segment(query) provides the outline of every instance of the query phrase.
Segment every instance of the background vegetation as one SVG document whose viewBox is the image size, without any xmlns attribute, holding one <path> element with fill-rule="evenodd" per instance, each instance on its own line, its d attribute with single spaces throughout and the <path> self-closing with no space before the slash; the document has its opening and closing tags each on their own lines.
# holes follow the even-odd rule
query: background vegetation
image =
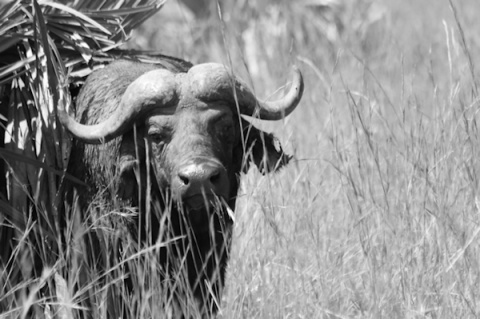
<svg viewBox="0 0 480 319">
<path fill-rule="evenodd" d="M 128 45 L 132 48 L 152 48 L 196 63 L 210 61 L 227 63 L 249 81 L 260 96 L 267 97 L 288 81 L 289 66 L 298 64 L 305 75 L 306 89 L 302 104 L 290 117 L 278 123 L 257 123 L 278 136 L 287 152 L 294 154 L 296 161 L 275 176 L 264 176 L 252 169 L 243 179 L 234 234 L 234 242 L 221 314 L 225 318 L 475 318 L 480 316 L 480 288 L 479 135 L 477 122 L 479 102 L 477 63 L 480 52 L 478 0 L 447 1 L 384 0 L 346 1 L 222 1 L 221 11 L 213 4 L 208 14 L 196 17 L 174 0 L 139 28 Z M 10 301 L 18 307 L 23 304 Z"/>
<path fill-rule="evenodd" d="M 249 68 L 253 87 L 265 97 L 285 82 L 290 64 L 298 64 L 304 72 L 306 85 L 305 96 L 299 109 L 282 123 L 265 124 L 279 136 L 286 149 L 295 155 L 296 161 L 277 175 L 263 177 L 253 169 L 245 176 L 235 230 L 234 248 L 229 269 L 226 295 L 222 306 L 224 318 L 473 318 L 480 316 L 480 297 L 478 181 L 479 171 L 478 109 L 479 105 L 477 64 L 480 53 L 479 23 L 474 14 L 480 7 L 476 1 L 330 1 L 327 6 L 308 7 L 292 1 L 230 2 L 223 7 L 223 22 L 214 14 L 199 27 L 184 23 L 185 33 L 172 40 L 160 37 L 147 38 L 150 45 L 197 62 L 211 60 L 230 63 L 241 72 Z"/>
</svg>

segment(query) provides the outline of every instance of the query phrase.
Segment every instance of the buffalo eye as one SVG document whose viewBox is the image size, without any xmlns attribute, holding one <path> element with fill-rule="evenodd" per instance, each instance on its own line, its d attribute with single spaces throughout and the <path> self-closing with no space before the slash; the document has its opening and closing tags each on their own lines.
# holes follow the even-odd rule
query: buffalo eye
<svg viewBox="0 0 480 319">
<path fill-rule="evenodd" d="M 168 142 L 168 137 L 164 132 L 156 131 L 149 131 L 148 136 L 151 142 L 152 142 L 156 144 L 162 145 Z"/>
<path fill-rule="evenodd" d="M 223 141 L 227 142 L 228 144 L 232 144 L 234 140 L 235 136 L 234 131 L 234 127 L 232 121 L 222 121 L 217 128 L 217 134 L 219 138 Z"/>
<path fill-rule="evenodd" d="M 154 143 L 158 144 L 163 142 L 162 136 L 159 134 L 153 134 L 149 135 L 150 140 Z"/>
</svg>

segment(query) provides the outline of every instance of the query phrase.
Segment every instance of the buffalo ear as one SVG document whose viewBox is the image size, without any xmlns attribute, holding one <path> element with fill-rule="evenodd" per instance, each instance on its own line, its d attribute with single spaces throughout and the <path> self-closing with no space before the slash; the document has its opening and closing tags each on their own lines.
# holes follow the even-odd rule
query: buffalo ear
<svg viewBox="0 0 480 319">
<path fill-rule="evenodd" d="M 245 141 L 245 148 L 246 146 L 245 155 L 246 161 L 244 167 L 244 172 L 248 171 L 250 162 L 254 163 L 262 174 L 264 174 L 277 171 L 287 164 L 291 161 L 292 156 L 285 154 L 278 139 L 272 134 L 260 130 L 247 121 L 242 119 L 243 136 Z"/>
<path fill-rule="evenodd" d="M 123 135 L 119 152 L 120 154 L 117 171 L 117 182 L 116 197 L 125 200 L 129 200 L 136 197 L 137 191 L 137 179 L 136 175 L 138 167 L 138 162 L 136 158 L 136 146 L 133 132 Z M 142 145 L 137 145 L 137 147 L 142 148 Z"/>
<path fill-rule="evenodd" d="M 123 200 L 128 200 L 134 198 L 137 192 L 137 180 L 135 174 L 135 170 L 137 166 L 137 162 L 134 157 L 126 156 L 122 156 L 120 161 L 116 193 L 117 197 Z"/>
</svg>

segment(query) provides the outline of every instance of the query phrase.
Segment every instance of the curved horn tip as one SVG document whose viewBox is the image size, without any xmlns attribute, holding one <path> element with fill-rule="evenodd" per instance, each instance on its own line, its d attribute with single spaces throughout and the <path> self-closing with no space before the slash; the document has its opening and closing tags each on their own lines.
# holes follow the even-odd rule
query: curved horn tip
<svg viewBox="0 0 480 319">
<path fill-rule="evenodd" d="M 304 87 L 303 75 L 299 68 L 295 65 L 293 65 L 292 68 L 294 75 L 293 83 L 296 83 L 299 88 L 302 92 L 300 93 L 303 93 Z M 300 97 L 301 99 L 301 96 Z"/>
<path fill-rule="evenodd" d="M 263 103 L 260 106 L 260 111 L 259 115 L 260 119 L 271 120 L 280 120 L 284 118 L 290 114 L 295 110 L 299 103 L 303 95 L 304 89 L 304 85 L 303 76 L 299 68 L 295 64 L 292 66 L 293 76 L 291 81 L 291 85 L 286 94 L 282 99 L 275 101 Z"/>
</svg>

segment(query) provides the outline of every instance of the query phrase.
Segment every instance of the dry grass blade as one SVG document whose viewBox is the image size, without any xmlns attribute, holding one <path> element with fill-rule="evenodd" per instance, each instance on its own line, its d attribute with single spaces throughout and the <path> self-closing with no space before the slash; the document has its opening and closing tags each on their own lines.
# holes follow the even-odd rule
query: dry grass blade
<svg viewBox="0 0 480 319">
<path fill-rule="evenodd" d="M 467 58 L 469 65 L 469 69 L 472 79 L 473 84 L 473 88 L 475 96 L 476 98 L 478 95 L 478 88 L 477 86 L 475 74 L 476 74 L 473 60 L 468 48 L 464 30 L 463 29 L 462 25 L 459 18 L 456 5 L 454 4 L 453 0 L 449 0 L 450 7 L 454 16 L 455 21 L 457 25 L 459 32 L 461 38 L 462 48 Z"/>
</svg>

